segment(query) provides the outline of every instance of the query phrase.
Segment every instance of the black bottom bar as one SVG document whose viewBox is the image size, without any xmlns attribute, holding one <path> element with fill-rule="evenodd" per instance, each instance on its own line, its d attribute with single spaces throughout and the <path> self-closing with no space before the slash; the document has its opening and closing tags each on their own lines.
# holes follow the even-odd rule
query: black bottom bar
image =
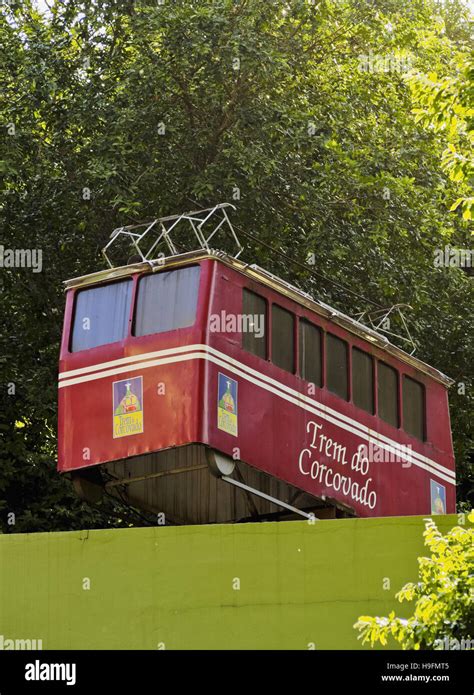
<svg viewBox="0 0 474 695">
<path fill-rule="evenodd" d="M 158 693 L 164 689 L 201 691 L 212 685 L 215 689 L 226 690 L 230 681 L 233 691 L 240 680 L 244 688 L 263 680 L 266 691 L 274 685 L 279 691 L 293 683 L 292 689 L 315 692 L 329 687 L 329 692 L 342 693 L 346 688 L 348 692 L 376 693 L 409 691 L 423 693 L 461 693 L 473 691 L 465 688 L 472 669 L 473 651 L 406 652 L 402 651 L 323 651 L 279 652 L 257 651 L 248 652 L 172 651 L 5 651 L 0 653 L 0 695 L 20 695 L 38 692 L 96 693 L 99 687 L 105 687 L 107 693 Z"/>
</svg>

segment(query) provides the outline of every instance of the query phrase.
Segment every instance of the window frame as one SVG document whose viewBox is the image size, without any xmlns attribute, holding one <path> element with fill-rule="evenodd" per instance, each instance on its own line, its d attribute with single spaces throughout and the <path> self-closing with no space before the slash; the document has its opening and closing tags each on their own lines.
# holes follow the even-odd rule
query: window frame
<svg viewBox="0 0 474 695">
<path fill-rule="evenodd" d="M 133 310 L 129 337 L 136 339 L 148 338 L 152 336 L 156 336 L 178 330 L 184 330 L 193 328 L 198 320 L 199 302 L 199 298 L 202 276 L 201 265 L 196 263 L 188 265 L 180 266 L 172 268 L 164 269 L 160 272 L 149 272 L 137 274 L 133 298 Z M 191 268 L 199 268 L 198 290 L 196 297 L 196 306 L 193 323 L 185 326 L 181 326 L 139 335 L 136 334 L 136 330 L 137 314 L 140 288 L 140 284 L 146 277 L 156 277 L 162 274 L 167 273 L 177 272 Z"/>
<path fill-rule="evenodd" d="M 325 354 L 324 365 L 324 384 L 327 391 L 345 402 L 350 402 L 351 394 L 350 351 L 350 345 L 348 341 L 329 331 L 324 331 L 324 349 Z M 346 397 L 343 396 L 329 388 L 328 369 L 328 357 L 329 353 L 328 346 L 328 341 L 329 337 L 339 341 L 345 345 L 346 359 Z"/>
<path fill-rule="evenodd" d="M 309 384 L 313 384 L 320 389 L 324 388 L 325 379 L 324 378 L 324 345 L 325 333 L 322 327 L 310 320 L 304 316 L 297 316 L 297 353 L 296 357 L 297 365 L 297 375 Z M 319 336 L 319 383 L 316 383 L 310 380 L 303 374 L 302 363 L 302 325 L 307 325 L 316 330 Z"/>
<path fill-rule="evenodd" d="M 289 374 L 296 375 L 297 373 L 297 343 L 298 337 L 296 332 L 297 330 L 297 316 L 295 312 L 283 306 L 277 302 L 272 301 L 270 308 L 270 318 L 269 322 L 271 326 L 269 358 L 273 365 Z M 291 334 L 292 342 L 292 368 L 289 370 L 275 362 L 273 358 L 273 315 L 274 307 L 291 316 L 292 320 L 292 330 Z"/>
<path fill-rule="evenodd" d="M 426 393 L 426 387 L 424 383 L 406 373 L 400 374 L 402 405 L 401 411 L 402 421 L 402 426 L 405 433 L 409 436 L 411 436 L 421 442 L 427 442 L 427 416 Z M 421 388 L 422 402 L 422 436 L 421 439 L 418 435 L 408 431 L 405 425 L 405 394 L 404 385 L 406 380 L 411 381 Z"/>
<path fill-rule="evenodd" d="M 242 287 L 241 298 L 242 315 L 247 313 L 244 309 L 244 293 L 252 294 L 264 302 L 265 311 L 264 318 L 264 335 L 263 344 L 265 349 L 264 352 L 264 357 L 251 351 L 244 345 L 244 333 L 241 331 L 241 340 L 240 344 L 241 348 L 244 352 L 264 361 L 268 362 L 270 358 L 269 357 L 270 352 L 269 345 L 269 332 L 268 328 L 269 324 L 269 301 L 264 295 L 257 292 L 247 286 L 243 285 Z"/>
<path fill-rule="evenodd" d="M 377 389 L 375 364 L 376 360 L 372 354 L 366 350 L 364 350 L 355 345 L 351 344 L 351 399 L 354 406 L 370 415 L 376 415 L 376 393 Z M 355 402 L 354 393 L 355 393 L 354 382 L 354 352 L 358 352 L 371 360 L 372 390 L 371 388 L 372 395 L 372 409 L 368 410 Z"/>
<path fill-rule="evenodd" d="M 386 424 L 399 430 L 401 427 L 401 419 L 402 413 L 400 397 L 400 375 L 399 370 L 383 360 L 377 358 L 376 363 L 377 363 L 376 382 L 376 393 L 377 397 L 376 404 L 376 416 Z M 379 377 L 380 373 L 379 368 L 381 364 L 394 372 L 396 379 L 396 386 L 395 390 L 396 398 L 396 404 L 397 424 L 395 425 L 381 417 L 380 412 L 379 383 Z"/>
<path fill-rule="evenodd" d="M 118 278 L 107 281 L 76 288 L 74 292 L 73 301 L 67 346 L 68 353 L 73 355 L 90 350 L 94 350 L 106 346 L 117 345 L 130 337 L 131 333 L 131 320 L 134 312 L 134 308 L 136 292 L 135 284 L 133 276 Z M 83 348 L 79 350 L 73 350 L 73 340 L 75 324 L 77 313 L 77 306 L 78 296 L 83 293 L 88 291 L 120 284 L 123 283 L 131 283 L 129 312 L 126 321 L 126 328 L 124 336 L 118 340 L 104 343 L 91 347 Z"/>
</svg>

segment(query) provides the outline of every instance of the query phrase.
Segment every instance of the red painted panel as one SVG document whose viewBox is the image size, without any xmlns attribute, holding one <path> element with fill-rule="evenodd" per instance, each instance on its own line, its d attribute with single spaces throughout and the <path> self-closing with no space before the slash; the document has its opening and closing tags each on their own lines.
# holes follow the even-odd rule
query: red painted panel
<svg viewBox="0 0 474 695">
<path fill-rule="evenodd" d="M 208 338 L 209 345 L 246 366 L 240 376 L 231 368 L 227 369 L 208 363 L 206 402 L 217 401 L 218 371 L 238 383 L 238 437 L 219 430 L 211 405 L 207 439 L 213 447 L 231 455 L 236 454 L 244 461 L 315 495 L 335 498 L 351 507 L 361 516 L 378 516 L 431 513 L 430 480 L 446 490 L 446 512 L 455 512 L 455 486 L 437 475 L 435 467 L 422 461 L 429 471 L 402 457 L 384 455 L 381 447 L 370 448 L 367 439 L 358 434 L 357 423 L 453 471 L 454 466 L 446 389 L 441 385 L 347 332 L 267 288 L 251 283 L 247 279 L 227 268 L 216 268 L 216 285 L 220 290 L 214 293 L 209 313 L 218 315 L 224 310 L 229 314 L 240 314 L 242 287 L 247 287 L 310 320 L 329 331 L 424 383 L 427 395 L 428 431 L 431 442 L 422 442 L 322 388 L 310 396 L 312 408 L 327 407 L 353 421 L 349 422 L 332 414 L 328 420 L 292 402 L 300 394 L 308 395 L 306 382 L 299 377 L 286 372 L 269 362 L 242 351 L 240 334 L 209 332 Z M 360 445 L 366 445 L 369 464 L 356 454 Z M 271 377 L 277 384 L 269 384 L 264 377 Z M 278 384 L 298 393 L 291 395 Z M 248 375 L 249 367 L 257 373 Z"/>
<path fill-rule="evenodd" d="M 455 487 L 435 465 L 454 471 L 446 388 L 355 336 L 286 298 L 214 260 L 201 261 L 201 281 L 195 327 L 135 339 L 131 334 L 131 316 L 129 335 L 125 341 L 73 354 L 68 351 L 67 338 L 70 329 L 74 292 L 68 292 L 59 372 L 84 369 L 76 378 L 86 379 L 59 389 L 59 470 L 64 471 L 194 442 L 202 442 L 315 495 L 333 498 L 351 507 L 360 516 L 377 516 L 431 513 L 430 481 L 446 493 L 446 513 L 455 511 Z M 209 315 L 239 315 L 242 310 L 242 290 L 245 286 L 329 331 L 424 383 L 426 389 L 428 442 L 422 442 L 322 388 L 310 395 L 304 380 L 242 350 L 238 331 L 211 332 Z M 143 377 L 143 432 L 118 438 L 113 437 L 113 383 L 137 376 Z M 383 449 L 369 450 L 369 462 L 357 455 L 358 447 L 369 444 L 360 429 L 367 427 L 373 434 L 412 448 L 412 452 L 431 461 L 417 460 L 419 466 L 400 458 L 397 463 L 373 460 Z M 237 435 L 231 434 L 232 426 L 219 423 L 218 406 L 227 380 L 235 397 L 236 414 L 223 414 L 237 423 Z M 182 350 L 193 345 L 210 347 L 207 356 L 203 348 Z M 125 360 L 124 364 L 104 365 L 114 360 Z M 134 356 L 142 356 L 141 363 L 130 363 Z M 168 355 L 149 355 L 167 349 Z M 95 373 L 89 370 L 99 364 Z"/>
<path fill-rule="evenodd" d="M 58 469 L 64 471 L 130 457 L 174 446 L 200 441 L 202 425 L 202 388 L 203 360 L 188 360 L 164 363 L 145 367 L 144 363 L 150 360 L 150 353 L 168 350 L 174 353 L 174 348 L 202 343 L 211 276 L 211 267 L 204 265 L 202 269 L 196 321 L 193 327 L 175 330 L 156 335 L 137 337 L 131 335 L 132 315 L 129 324 L 129 337 L 121 342 L 75 353 L 69 352 L 67 338 L 71 326 L 74 292 L 68 292 L 60 364 L 60 373 L 85 370 L 80 374 L 71 378 L 88 379 L 62 387 L 59 392 L 58 451 Z M 113 418 L 113 383 L 139 376 L 143 377 L 143 432 L 114 439 Z M 130 358 L 142 355 L 143 363 L 131 362 Z M 168 356 L 155 356 L 154 359 L 166 360 Z M 122 360 L 122 364 L 109 365 L 115 360 Z M 89 370 L 98 364 L 96 373 Z"/>
</svg>

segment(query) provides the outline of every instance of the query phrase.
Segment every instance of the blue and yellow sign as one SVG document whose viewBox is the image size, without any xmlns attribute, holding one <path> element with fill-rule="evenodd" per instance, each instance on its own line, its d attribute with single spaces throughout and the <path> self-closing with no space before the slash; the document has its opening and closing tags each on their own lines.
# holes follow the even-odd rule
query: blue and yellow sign
<svg viewBox="0 0 474 695">
<path fill-rule="evenodd" d="M 238 417 L 237 394 L 237 389 L 238 385 L 236 381 L 219 372 L 218 377 L 218 428 L 237 437 L 238 431 Z"/>
<path fill-rule="evenodd" d="M 141 376 L 112 383 L 113 385 L 113 437 L 116 438 L 138 434 L 143 432 L 143 381 Z"/>
<path fill-rule="evenodd" d="M 430 480 L 431 504 L 431 514 L 446 514 L 446 487 L 433 480 Z"/>
</svg>

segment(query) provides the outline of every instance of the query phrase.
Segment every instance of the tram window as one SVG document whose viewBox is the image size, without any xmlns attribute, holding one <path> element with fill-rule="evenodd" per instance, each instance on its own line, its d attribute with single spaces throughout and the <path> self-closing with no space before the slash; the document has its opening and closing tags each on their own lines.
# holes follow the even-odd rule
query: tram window
<svg viewBox="0 0 474 695">
<path fill-rule="evenodd" d="M 134 333 L 136 337 L 165 332 L 194 325 L 196 316 L 200 271 L 200 266 L 193 266 L 144 276 L 139 281 L 135 316 Z"/>
<path fill-rule="evenodd" d="M 326 383 L 329 390 L 346 400 L 348 399 L 348 356 L 347 343 L 331 334 L 327 334 L 326 367 Z"/>
<path fill-rule="evenodd" d="M 263 359 L 267 359 L 267 344 L 266 337 L 267 315 L 267 304 L 264 298 L 244 288 L 243 290 L 242 311 L 243 316 L 247 318 L 247 322 L 245 328 L 242 332 L 242 345 L 245 350 Z"/>
<path fill-rule="evenodd" d="M 295 345 L 294 326 L 295 318 L 293 314 L 277 305 L 273 303 L 272 308 L 272 362 L 279 367 L 294 374 L 295 368 Z"/>
<path fill-rule="evenodd" d="M 372 414 L 374 413 L 374 386 L 373 359 L 369 354 L 354 347 L 352 353 L 352 395 L 354 404 Z"/>
<path fill-rule="evenodd" d="M 319 328 L 305 320 L 300 320 L 299 325 L 299 366 L 300 376 L 307 381 L 319 387 L 322 385 L 321 352 L 321 332 Z"/>
<path fill-rule="evenodd" d="M 403 426 L 405 431 L 421 440 L 425 440 L 425 394 L 423 385 L 407 376 L 403 376 Z"/>
<path fill-rule="evenodd" d="M 75 299 L 75 306 L 71 342 L 71 351 L 76 352 L 119 341 L 125 338 L 127 334 L 133 283 L 129 280 L 79 290 Z"/>
<path fill-rule="evenodd" d="M 378 413 L 379 417 L 388 423 L 396 427 L 399 427 L 398 402 L 398 376 L 396 370 L 381 362 L 378 362 Z"/>
</svg>

